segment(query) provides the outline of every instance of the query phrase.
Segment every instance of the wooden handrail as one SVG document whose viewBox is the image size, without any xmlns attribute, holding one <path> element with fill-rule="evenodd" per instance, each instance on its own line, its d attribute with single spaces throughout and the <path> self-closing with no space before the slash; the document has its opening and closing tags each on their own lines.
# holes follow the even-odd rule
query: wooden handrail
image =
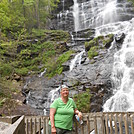
<svg viewBox="0 0 134 134">
<path fill-rule="evenodd" d="M 128 133 L 134 134 L 134 112 L 100 112 L 96 113 L 83 113 L 83 122 L 84 122 L 81 126 L 75 119 L 74 122 L 73 133 L 76 134 L 90 134 L 90 132 L 94 131 L 95 134 L 116 134 L 123 134 L 121 133 L 125 132 L 125 134 L 130 134 Z M 37 132 L 40 134 L 48 134 L 48 125 L 49 117 L 47 116 L 26 116 L 25 119 L 25 126 L 26 134 L 36 134 Z"/>
</svg>

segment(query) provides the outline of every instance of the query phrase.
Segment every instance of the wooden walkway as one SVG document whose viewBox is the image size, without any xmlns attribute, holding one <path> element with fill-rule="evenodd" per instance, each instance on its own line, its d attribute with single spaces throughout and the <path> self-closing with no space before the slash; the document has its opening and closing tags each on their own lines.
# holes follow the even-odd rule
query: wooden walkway
<svg viewBox="0 0 134 134">
<path fill-rule="evenodd" d="M 73 130 L 74 134 L 112 134 L 134 134 L 134 112 L 99 112 L 97 113 L 84 113 L 83 116 L 83 122 L 85 122 L 81 125 L 75 120 L 74 119 Z M 25 119 L 25 124 L 26 134 L 48 134 L 48 125 L 49 117 L 47 116 L 26 116 Z"/>
</svg>

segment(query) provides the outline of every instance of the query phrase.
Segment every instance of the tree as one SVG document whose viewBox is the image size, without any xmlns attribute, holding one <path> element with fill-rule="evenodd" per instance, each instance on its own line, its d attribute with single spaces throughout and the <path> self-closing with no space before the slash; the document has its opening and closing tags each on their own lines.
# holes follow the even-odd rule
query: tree
<svg viewBox="0 0 134 134">
<path fill-rule="evenodd" d="M 1 0 L 0 3 L 0 29 L 5 32 L 9 33 L 12 32 L 21 31 L 22 28 L 25 28 L 29 30 L 29 31 L 33 28 L 43 28 L 45 25 L 47 21 L 48 17 L 50 17 L 50 14 L 52 10 L 56 7 L 59 0 Z"/>
</svg>

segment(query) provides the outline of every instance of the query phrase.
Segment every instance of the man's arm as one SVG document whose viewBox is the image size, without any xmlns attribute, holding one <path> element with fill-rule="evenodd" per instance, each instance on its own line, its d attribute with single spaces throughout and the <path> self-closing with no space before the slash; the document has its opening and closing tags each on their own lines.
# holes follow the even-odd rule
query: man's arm
<svg viewBox="0 0 134 134">
<path fill-rule="evenodd" d="M 51 128 L 51 133 L 55 134 L 54 133 L 56 134 L 56 130 L 54 120 L 54 116 L 56 112 L 56 109 L 54 108 L 50 108 L 50 116 Z"/>
</svg>

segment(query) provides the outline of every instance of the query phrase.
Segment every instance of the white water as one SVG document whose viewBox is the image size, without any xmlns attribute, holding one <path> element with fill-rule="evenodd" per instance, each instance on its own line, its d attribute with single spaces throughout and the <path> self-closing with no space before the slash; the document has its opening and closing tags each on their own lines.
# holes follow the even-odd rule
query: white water
<svg viewBox="0 0 134 134">
<path fill-rule="evenodd" d="M 75 27 L 75 31 L 77 31 L 88 28 L 93 28 L 107 24 L 112 23 L 113 23 L 124 20 L 123 16 L 127 14 L 128 17 L 132 16 L 130 12 L 128 14 L 128 9 L 125 3 L 121 4 L 117 3 L 117 0 L 89 0 L 86 2 L 82 3 L 78 3 L 77 0 L 74 0 L 73 12 L 74 18 Z"/>
<path fill-rule="evenodd" d="M 112 77 L 115 87 L 113 90 L 114 96 L 107 100 L 105 104 L 104 105 L 104 111 L 133 111 L 134 109 L 134 103 L 133 105 L 134 97 L 134 45 L 134 20 L 123 21 L 121 22 L 117 12 L 120 9 L 116 7 L 116 0 L 91 0 L 87 2 L 79 4 L 78 5 L 77 0 L 74 0 L 73 13 L 74 17 L 75 29 L 76 32 L 80 30 L 81 29 L 88 28 L 90 27 L 95 28 L 96 32 L 95 36 L 104 35 L 106 35 L 110 33 L 114 33 L 115 34 L 124 32 L 126 35 L 123 45 L 120 51 L 116 52 L 114 56 L 114 61 Z M 50 104 L 57 98 L 59 97 L 59 89 L 60 87 L 56 88 L 56 89 L 49 92 L 48 97 L 46 104 L 46 108 L 49 108 Z M 70 71 L 72 71 L 75 66 L 81 64 L 81 59 L 84 52 L 85 51 L 83 51 L 78 54 L 75 57 L 71 62 L 70 67 Z M 60 20 L 61 19 L 63 14 L 61 13 L 57 16 Z M 47 109 L 44 109 L 44 114 L 46 114 Z M 124 10 L 122 7 L 120 10 Z M 67 16 L 68 12 L 66 12 Z"/>
<path fill-rule="evenodd" d="M 112 74 L 112 78 L 114 82 L 114 87 L 113 91 L 114 95 L 108 100 L 106 102 L 103 107 L 104 109 L 104 111 L 114 111 L 118 112 L 125 111 L 134 111 L 134 72 L 133 74 L 134 70 L 134 19 L 126 21 L 118 21 L 117 14 L 116 1 L 114 0 L 109 0 L 104 7 L 104 10 L 99 13 L 98 12 L 97 19 L 101 20 L 102 18 L 102 25 L 98 24 L 99 27 L 96 27 L 96 36 L 101 35 L 106 35 L 110 33 L 118 34 L 119 33 L 125 33 L 126 35 L 124 42 L 121 49 L 115 53 L 114 58 L 113 70 Z"/>
<path fill-rule="evenodd" d="M 39 74 L 39 77 L 42 77 L 46 72 L 47 68 L 45 68 L 44 71 Z"/>
<path fill-rule="evenodd" d="M 104 111 L 134 111 L 134 73 L 134 19 L 130 20 L 132 21 L 128 21 L 126 27 L 124 27 L 124 33 L 126 33 L 126 36 L 122 47 L 114 56 L 114 61 L 113 72 L 112 77 L 116 86 L 115 87 L 113 90 L 115 94 L 108 100 L 107 101 L 104 106 Z"/>
<path fill-rule="evenodd" d="M 70 67 L 70 71 L 74 70 L 73 69 L 77 64 L 80 65 L 81 63 L 82 56 L 85 51 L 83 49 L 83 51 L 77 54 L 71 62 Z"/>
<path fill-rule="evenodd" d="M 45 115 L 47 110 L 46 109 L 49 108 L 50 108 L 51 103 L 57 98 L 60 96 L 60 85 L 59 87 L 55 89 L 50 91 L 48 94 L 48 96 L 45 108 L 47 108 L 45 109 L 44 110 L 44 115 Z"/>
<path fill-rule="evenodd" d="M 115 94 L 108 100 L 107 100 L 103 107 L 105 112 L 106 111 L 134 111 L 134 59 L 134 19 L 123 21 L 122 20 L 121 15 L 124 14 L 122 15 L 128 14 L 125 5 L 117 6 L 117 4 L 118 4 L 116 0 L 91 0 L 87 2 L 79 4 L 78 5 L 77 0 L 74 0 L 74 12 L 78 17 L 74 17 L 75 25 L 75 30 L 77 31 L 81 29 L 88 28 L 95 28 L 96 32 L 95 36 L 104 35 L 106 35 L 112 33 L 114 34 L 125 33 L 126 36 L 123 44 L 121 49 L 115 53 L 114 58 L 112 77 L 114 84 L 113 94 Z M 74 68 L 77 59 L 73 59 L 71 67 L 70 65 L 70 70 Z M 77 11 L 75 8 L 78 7 Z M 75 11 L 77 12 L 76 14 Z"/>
<path fill-rule="evenodd" d="M 74 21 L 75 31 L 78 31 L 79 29 L 79 3 L 78 5 L 77 0 L 73 0 L 74 2 L 73 11 Z"/>
</svg>

